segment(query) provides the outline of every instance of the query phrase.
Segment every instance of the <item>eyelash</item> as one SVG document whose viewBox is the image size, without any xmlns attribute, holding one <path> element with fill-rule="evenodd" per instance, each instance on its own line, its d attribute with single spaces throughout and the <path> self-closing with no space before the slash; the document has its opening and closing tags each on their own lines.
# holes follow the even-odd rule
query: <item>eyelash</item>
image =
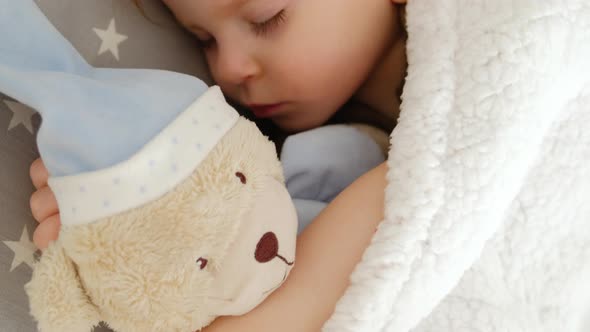
<svg viewBox="0 0 590 332">
<path fill-rule="evenodd" d="M 284 9 L 283 9 L 274 16 L 266 21 L 259 23 L 252 23 L 252 27 L 254 32 L 257 36 L 265 36 L 286 21 L 286 13 Z M 199 46 L 203 48 L 210 48 L 215 42 L 214 38 L 210 38 L 206 40 L 198 40 Z"/>
<path fill-rule="evenodd" d="M 286 14 L 284 9 L 268 20 L 264 22 L 258 23 L 253 23 L 252 25 L 255 32 L 257 36 L 263 36 L 267 34 L 279 26 L 284 22 L 286 18 Z"/>
</svg>

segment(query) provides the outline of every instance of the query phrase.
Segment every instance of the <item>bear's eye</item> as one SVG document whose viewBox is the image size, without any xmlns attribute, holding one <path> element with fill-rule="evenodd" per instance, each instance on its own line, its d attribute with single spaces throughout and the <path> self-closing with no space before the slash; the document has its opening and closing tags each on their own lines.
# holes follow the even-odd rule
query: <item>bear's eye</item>
<svg viewBox="0 0 590 332">
<path fill-rule="evenodd" d="M 202 270 L 207 266 L 208 262 L 208 260 L 204 258 L 200 257 L 202 258 L 199 258 L 196 262 L 201 270 Z"/>
<path fill-rule="evenodd" d="M 246 176 L 241 172 L 236 172 L 235 175 L 237 177 L 240 179 L 241 183 L 246 184 L 247 182 Z"/>
</svg>

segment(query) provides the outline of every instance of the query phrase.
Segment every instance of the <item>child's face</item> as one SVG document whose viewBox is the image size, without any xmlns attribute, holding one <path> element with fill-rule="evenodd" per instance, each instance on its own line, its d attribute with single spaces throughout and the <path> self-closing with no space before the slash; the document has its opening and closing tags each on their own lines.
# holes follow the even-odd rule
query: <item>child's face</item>
<svg viewBox="0 0 590 332">
<path fill-rule="evenodd" d="M 205 46 L 206 57 L 214 79 L 226 95 L 252 110 L 259 117 L 270 118 L 281 128 L 288 131 L 300 131 L 321 125 L 333 115 L 354 93 L 367 78 L 391 43 L 398 16 L 391 0 L 164 0 L 182 24 L 195 34 Z"/>
</svg>

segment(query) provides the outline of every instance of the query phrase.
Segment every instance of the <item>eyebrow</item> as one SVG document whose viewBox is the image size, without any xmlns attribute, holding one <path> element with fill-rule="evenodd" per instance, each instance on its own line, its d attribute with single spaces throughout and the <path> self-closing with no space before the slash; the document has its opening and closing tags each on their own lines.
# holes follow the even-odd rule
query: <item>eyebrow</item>
<svg viewBox="0 0 590 332">
<path fill-rule="evenodd" d="M 219 3 L 223 7 L 230 7 L 228 8 L 240 7 L 244 6 L 246 2 L 251 2 L 251 0 L 207 0 L 210 1 L 214 1 Z M 187 22 L 189 23 L 184 25 L 190 29 L 204 31 L 197 23 L 191 22 Z"/>
<path fill-rule="evenodd" d="M 235 7 L 239 7 L 245 5 L 243 4 L 252 0 L 212 0 L 210 1 L 222 2 L 222 6 Z"/>
</svg>

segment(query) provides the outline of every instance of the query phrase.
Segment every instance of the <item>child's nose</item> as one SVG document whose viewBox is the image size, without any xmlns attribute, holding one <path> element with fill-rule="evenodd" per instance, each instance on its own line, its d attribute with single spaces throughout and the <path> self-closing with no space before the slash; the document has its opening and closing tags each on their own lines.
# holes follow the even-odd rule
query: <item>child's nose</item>
<svg viewBox="0 0 590 332">
<path fill-rule="evenodd" d="M 241 85 L 260 74 L 261 69 L 259 64 L 251 53 L 246 50 L 234 47 L 232 48 L 220 49 L 218 60 L 216 64 L 217 68 L 217 78 L 218 83 L 223 83 L 233 85 Z"/>
</svg>

